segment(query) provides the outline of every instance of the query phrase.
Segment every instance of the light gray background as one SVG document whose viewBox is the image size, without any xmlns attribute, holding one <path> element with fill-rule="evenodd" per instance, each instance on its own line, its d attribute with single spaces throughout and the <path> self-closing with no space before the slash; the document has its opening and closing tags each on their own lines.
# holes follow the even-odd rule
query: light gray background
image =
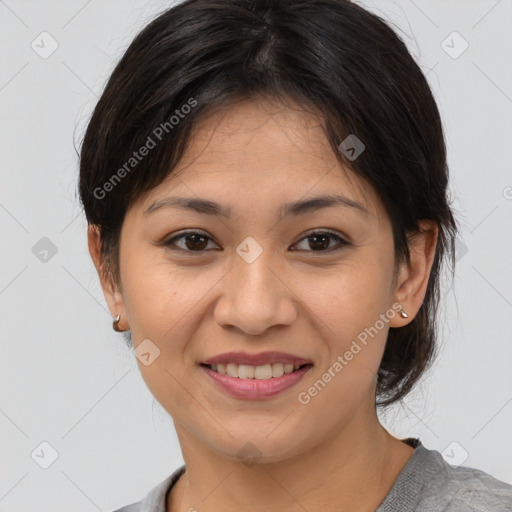
<svg viewBox="0 0 512 512">
<path fill-rule="evenodd" d="M 138 31 L 170 2 L 95 0 L 52 1 L 0 0 L 0 98 L 1 120 L 0 145 L 0 320 L 1 360 L 0 385 L 0 511 L 107 511 L 137 500 L 183 462 L 170 418 L 152 398 L 122 337 L 111 330 L 111 320 L 86 246 L 86 225 L 76 197 L 77 160 L 73 143 L 79 143 L 87 120 L 116 61 Z M 391 432 L 400 437 L 419 436 L 426 446 L 441 451 L 449 461 L 479 468 L 512 484 L 512 271 L 510 255 L 512 247 L 512 1 L 395 0 L 362 3 L 396 24 L 435 92 L 445 122 L 455 208 L 461 227 L 458 267 L 453 287 L 447 289 L 443 306 L 443 348 L 437 364 L 403 406 L 394 409 L 382 419 Z M 40 32 L 47 31 L 58 43 L 57 51 L 44 59 L 30 47 L 33 40 L 42 47 Z M 37 447 L 41 464 L 50 452 L 39 446 L 46 440 L 60 455 L 48 469 L 42 469 L 30 456 Z M 58 248 L 55 255 L 34 254 L 33 247 L 45 236 Z M 453 54 L 463 47 L 452 31 L 458 31 L 470 47 L 456 59 L 442 48 L 443 40 Z"/>
</svg>

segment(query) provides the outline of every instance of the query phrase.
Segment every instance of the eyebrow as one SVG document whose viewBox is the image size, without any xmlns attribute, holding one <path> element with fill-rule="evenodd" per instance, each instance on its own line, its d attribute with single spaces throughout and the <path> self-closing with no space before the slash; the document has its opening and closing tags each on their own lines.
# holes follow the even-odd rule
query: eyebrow
<svg viewBox="0 0 512 512">
<path fill-rule="evenodd" d="M 279 209 L 279 216 L 282 218 L 288 216 L 297 216 L 325 208 L 336 206 L 340 206 L 353 209 L 364 215 L 369 215 L 368 210 L 360 203 L 342 195 L 322 195 L 309 199 L 286 203 Z M 175 207 L 194 211 L 199 213 L 224 217 L 229 218 L 231 215 L 232 208 L 207 199 L 200 198 L 180 197 L 170 197 L 165 199 L 153 202 L 143 213 L 146 216 L 163 207 Z"/>
</svg>

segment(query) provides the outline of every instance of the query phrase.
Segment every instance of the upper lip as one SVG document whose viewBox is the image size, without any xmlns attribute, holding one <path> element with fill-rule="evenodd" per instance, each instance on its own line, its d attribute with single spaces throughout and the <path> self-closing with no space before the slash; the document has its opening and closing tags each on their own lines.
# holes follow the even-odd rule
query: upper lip
<svg viewBox="0 0 512 512">
<path fill-rule="evenodd" d="M 253 354 L 241 351 L 236 352 L 229 352 L 217 355 L 201 362 L 208 365 L 232 363 L 246 365 L 258 366 L 262 365 L 278 363 L 298 365 L 312 364 L 312 361 L 294 355 L 276 351 L 270 351 Z"/>
</svg>

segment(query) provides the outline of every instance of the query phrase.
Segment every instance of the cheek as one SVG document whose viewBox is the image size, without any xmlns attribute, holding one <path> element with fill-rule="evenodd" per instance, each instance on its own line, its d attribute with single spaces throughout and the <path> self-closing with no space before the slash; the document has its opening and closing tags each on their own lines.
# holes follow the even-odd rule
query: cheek
<svg viewBox="0 0 512 512">
<path fill-rule="evenodd" d="M 165 350 L 177 351 L 184 350 L 182 345 L 201 321 L 205 322 L 205 309 L 210 306 L 208 297 L 214 292 L 216 299 L 222 296 L 222 279 L 226 272 L 225 266 L 219 264 L 208 267 L 180 266 L 170 261 L 159 251 L 131 251 L 127 249 L 124 254 L 122 264 L 123 295 L 130 321 L 134 343 L 145 338 L 166 341 Z M 327 330 L 327 339 L 338 338 L 344 344 L 366 327 L 373 325 L 378 316 L 389 306 L 392 259 L 385 251 L 370 247 L 357 253 L 357 257 L 349 257 L 332 267 L 296 266 L 280 267 L 281 280 L 290 287 L 289 300 L 298 302 L 297 307 L 302 311 L 297 319 L 301 323 L 323 323 Z"/>
<path fill-rule="evenodd" d="M 368 255 L 359 253 L 357 258 L 348 259 L 342 264 L 335 267 L 328 271 L 324 270 L 315 274 L 307 273 L 298 274 L 294 280 L 293 290 L 304 302 L 307 306 L 329 326 L 333 325 L 333 331 L 344 338 L 348 335 L 353 335 L 359 330 L 374 323 L 381 313 L 384 313 L 389 306 L 391 296 L 392 268 L 391 258 L 385 258 L 371 251 Z"/>
<path fill-rule="evenodd" d="M 363 393 L 373 386 L 385 346 L 390 321 L 395 313 L 390 306 L 393 257 L 386 258 L 376 252 L 369 251 L 356 259 L 334 269 L 330 275 L 324 275 L 311 286 L 311 281 L 304 279 L 297 293 L 303 297 L 308 310 L 314 313 L 311 317 L 316 323 L 312 327 L 327 348 L 326 358 L 322 360 L 320 372 L 327 372 L 324 380 L 329 382 L 330 393 L 326 393 L 324 399 L 331 393 L 342 395 L 358 389 Z"/>
<path fill-rule="evenodd" d="M 390 322 L 385 315 L 390 309 L 388 302 L 388 294 L 382 292 L 383 283 L 377 281 L 377 275 L 366 272 L 353 271 L 330 281 L 328 286 L 318 286 L 310 291 L 308 307 L 315 312 L 316 322 L 312 328 L 323 347 L 321 360 L 310 377 L 305 380 L 298 392 L 303 394 L 298 397 L 300 405 L 313 418 L 324 417 L 326 409 L 332 411 L 330 418 L 327 422 L 338 423 L 348 422 L 363 403 L 373 403 L 378 369 L 383 355 Z"/>
<path fill-rule="evenodd" d="M 134 342 L 140 339 L 152 337 L 156 340 L 163 340 L 173 336 L 175 330 L 182 331 L 190 321 L 194 314 L 194 305 L 199 303 L 208 288 L 202 278 L 203 274 L 173 265 L 163 254 L 164 251 L 156 250 L 153 246 L 146 250 L 126 247 L 121 266 L 124 292 L 123 297 L 130 321 Z M 135 332 L 139 336 L 133 336 Z"/>
<path fill-rule="evenodd" d="M 389 306 L 390 274 L 393 259 L 385 252 L 370 247 L 357 253 L 357 257 L 347 258 L 340 264 L 327 268 L 296 266 L 282 267 L 281 279 L 290 287 L 289 300 L 298 302 L 299 314 L 297 321 L 312 338 L 312 354 L 321 355 L 319 372 L 327 371 L 339 357 L 358 350 L 352 343 L 358 339 L 361 349 L 352 358 L 329 386 L 331 392 L 325 394 L 325 399 L 332 392 L 343 395 L 350 388 L 367 388 L 372 378 L 372 373 L 377 371 L 384 347 L 387 328 L 380 329 L 376 335 L 367 333 Z M 185 368 L 189 368 L 192 362 L 192 349 L 188 350 L 189 341 L 199 336 L 194 333 L 199 329 L 222 328 L 211 324 L 209 308 L 215 307 L 214 299 L 224 296 L 222 278 L 226 273 L 226 268 L 219 264 L 207 268 L 179 266 L 170 262 L 160 251 L 130 250 L 127 246 L 121 264 L 125 303 L 135 346 L 145 339 L 154 340 L 160 349 L 160 355 L 153 366 L 145 366 L 139 362 L 140 371 L 149 388 L 161 403 L 174 403 L 173 407 L 180 407 L 180 385 L 172 378 L 185 379 Z M 183 397 L 183 407 L 188 401 Z"/>
</svg>

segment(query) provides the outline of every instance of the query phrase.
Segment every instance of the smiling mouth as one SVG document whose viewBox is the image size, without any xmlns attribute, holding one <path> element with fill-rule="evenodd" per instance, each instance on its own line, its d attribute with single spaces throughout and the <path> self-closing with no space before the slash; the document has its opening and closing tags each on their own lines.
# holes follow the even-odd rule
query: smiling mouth
<svg viewBox="0 0 512 512">
<path fill-rule="evenodd" d="M 240 379 L 253 379 L 262 380 L 282 377 L 283 375 L 293 373 L 303 368 L 313 366 L 312 363 L 298 365 L 294 365 L 290 363 L 275 363 L 256 366 L 231 363 L 223 364 L 209 364 L 201 363 L 201 366 L 204 366 L 217 373 Z"/>
</svg>

